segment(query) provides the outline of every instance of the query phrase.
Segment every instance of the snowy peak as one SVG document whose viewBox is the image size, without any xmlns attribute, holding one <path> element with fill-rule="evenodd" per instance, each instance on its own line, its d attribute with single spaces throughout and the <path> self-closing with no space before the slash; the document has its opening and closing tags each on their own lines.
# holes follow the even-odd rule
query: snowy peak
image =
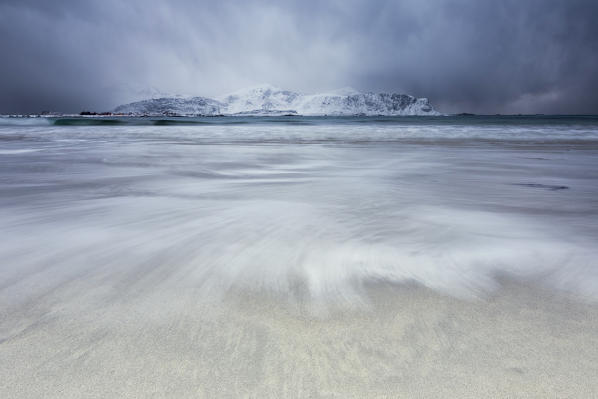
<svg viewBox="0 0 598 399">
<path fill-rule="evenodd" d="M 229 97 L 247 97 L 264 96 L 262 95 L 268 96 L 272 93 L 285 91 L 278 87 L 268 84 L 263 84 L 261 85 L 253 86 L 244 88 L 217 98 L 218 100 L 223 101 Z"/>
<path fill-rule="evenodd" d="M 226 108 L 228 114 L 247 113 L 255 112 L 256 113 L 269 113 L 275 111 L 285 112 L 286 111 L 293 111 L 293 105 L 295 101 L 300 95 L 299 93 L 281 89 L 270 85 L 264 85 L 256 87 L 244 89 L 219 98 Z"/>
<path fill-rule="evenodd" d="M 361 92 L 351 87 L 344 87 L 339 89 L 333 90 L 327 93 L 321 93 L 322 95 L 339 96 L 347 96 L 352 95 L 361 94 Z"/>
<path fill-rule="evenodd" d="M 281 89 L 271 85 L 261 85 L 241 90 L 215 99 L 200 97 L 170 97 L 158 98 L 135 102 L 117 107 L 114 112 L 138 115 L 261 115 L 295 114 L 302 115 L 434 115 L 441 115 L 429 103 L 426 98 L 416 98 L 407 94 L 385 93 L 363 93 L 351 88 L 345 88 L 327 93 L 315 94 L 307 94 Z"/>
</svg>

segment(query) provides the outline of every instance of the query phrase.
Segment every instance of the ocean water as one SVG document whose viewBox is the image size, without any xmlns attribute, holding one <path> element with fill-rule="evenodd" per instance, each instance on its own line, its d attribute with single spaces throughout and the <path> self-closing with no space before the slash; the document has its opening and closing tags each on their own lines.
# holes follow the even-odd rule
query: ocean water
<svg viewBox="0 0 598 399">
<path fill-rule="evenodd" d="M 271 292 L 287 297 L 349 305 L 367 303 L 364 286 L 371 282 L 410 283 L 458 297 L 483 297 L 495 291 L 502 276 L 527 281 L 592 302 L 598 299 L 598 117 L 493 117 L 334 117 L 88 118 L 0 118 L 0 303 L 13 307 L 58 291 L 64 299 L 79 287 L 104 301 L 194 288 L 199 295 L 215 299 L 232 289 Z"/>
</svg>

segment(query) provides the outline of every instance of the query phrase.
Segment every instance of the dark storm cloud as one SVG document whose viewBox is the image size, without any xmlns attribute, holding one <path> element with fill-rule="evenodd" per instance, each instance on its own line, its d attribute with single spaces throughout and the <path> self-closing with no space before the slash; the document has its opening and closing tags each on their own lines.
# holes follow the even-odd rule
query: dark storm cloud
<svg viewBox="0 0 598 399">
<path fill-rule="evenodd" d="M 78 111 L 82 109 L 108 110 L 119 103 L 161 92 L 214 96 L 246 86 L 267 82 L 281 87 L 311 92 L 349 86 L 362 90 L 399 91 L 429 98 L 444 112 L 511 112 L 598 113 L 598 45 L 597 2 L 576 0 L 523 0 L 483 1 L 479 0 L 399 1 L 165 1 L 136 0 L 125 2 L 113 0 L 91 1 L 0 0 L 0 112 Z"/>
</svg>

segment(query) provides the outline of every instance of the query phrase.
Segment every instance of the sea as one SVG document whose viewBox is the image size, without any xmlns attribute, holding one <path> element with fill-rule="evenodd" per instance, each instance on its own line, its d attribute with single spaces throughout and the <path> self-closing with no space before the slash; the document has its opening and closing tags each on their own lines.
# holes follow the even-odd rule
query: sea
<svg viewBox="0 0 598 399">
<path fill-rule="evenodd" d="M 432 117 L 318 117 L 296 116 L 266 117 L 80 117 L 0 118 L 0 300 L 15 306 L 85 280 L 100 298 L 192 287 L 207 298 L 216 298 L 233 289 L 276 293 L 279 297 L 350 306 L 368 301 L 364 288 L 368 283 L 413 284 L 459 298 L 482 298 L 492 294 L 505 278 L 528 282 L 589 302 L 598 299 L 598 116 L 479 116 L 465 115 Z"/>
</svg>

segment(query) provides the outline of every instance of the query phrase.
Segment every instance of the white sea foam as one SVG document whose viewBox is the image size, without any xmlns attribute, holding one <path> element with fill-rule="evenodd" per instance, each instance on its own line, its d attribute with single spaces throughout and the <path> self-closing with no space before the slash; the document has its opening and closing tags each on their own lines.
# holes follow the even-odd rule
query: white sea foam
<svg viewBox="0 0 598 399">
<path fill-rule="evenodd" d="M 506 126 L 500 127 L 348 125 L 296 126 L 250 126 L 134 127 L 45 128 L 43 136 L 36 128 L 18 132 L 28 148 L 15 148 L 22 141 L 12 140 L 0 150 L 14 155 L 3 162 L 0 217 L 0 296 L 3 301 L 21 300 L 78 279 L 94 282 L 106 296 L 139 290 L 176 290 L 182 287 L 196 287 L 199 293 L 214 297 L 236 287 L 307 296 L 316 300 L 350 303 L 363 302 L 362 287 L 367 281 L 412 282 L 458 296 L 485 295 L 495 287 L 497 274 L 526 278 L 591 299 L 598 299 L 597 199 L 598 191 L 596 127 L 571 128 Z M 570 137 L 576 128 L 584 142 L 559 141 Z"/>
<path fill-rule="evenodd" d="M 0 155 L 5 155 L 22 154 L 27 153 L 40 151 L 40 149 L 12 149 L 14 150 L 6 149 L 0 149 Z"/>
</svg>

